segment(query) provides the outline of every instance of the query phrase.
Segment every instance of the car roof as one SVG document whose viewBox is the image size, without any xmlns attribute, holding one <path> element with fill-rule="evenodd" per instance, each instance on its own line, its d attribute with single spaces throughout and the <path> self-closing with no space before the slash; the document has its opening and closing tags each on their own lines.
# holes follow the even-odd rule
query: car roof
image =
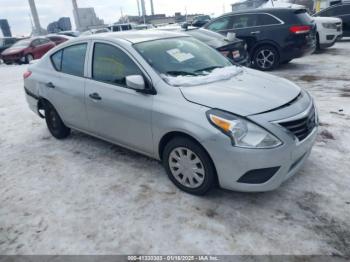
<svg viewBox="0 0 350 262">
<path fill-rule="evenodd" d="M 98 39 L 96 38 L 103 39 L 122 39 L 127 41 L 133 44 L 150 41 L 170 38 L 179 37 L 189 37 L 186 34 L 177 32 L 172 32 L 156 30 L 150 30 L 140 31 L 128 30 L 130 31 L 114 32 L 104 33 L 96 35 L 86 36 L 83 37 L 86 39 Z"/>
<path fill-rule="evenodd" d="M 306 8 L 258 8 L 254 9 L 251 9 L 239 10 L 224 14 L 223 16 L 234 14 L 238 14 L 253 13 L 273 13 L 288 12 L 292 12 L 298 10 L 306 10 Z"/>
</svg>

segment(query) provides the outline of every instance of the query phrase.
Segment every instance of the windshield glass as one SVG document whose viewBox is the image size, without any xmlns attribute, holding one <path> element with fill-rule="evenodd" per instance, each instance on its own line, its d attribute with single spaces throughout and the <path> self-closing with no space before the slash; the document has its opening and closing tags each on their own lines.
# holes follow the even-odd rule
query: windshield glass
<svg viewBox="0 0 350 262">
<path fill-rule="evenodd" d="M 135 48 L 152 67 L 161 74 L 176 76 L 185 75 L 189 75 L 193 76 L 202 75 L 215 69 L 232 66 L 232 63 L 215 50 L 195 39 L 191 37 L 181 37 L 177 38 L 163 39 L 139 43 L 134 45 Z"/>
<path fill-rule="evenodd" d="M 23 40 L 19 41 L 13 45 L 11 46 L 14 47 L 22 47 L 24 48 L 29 46 L 31 41 L 29 40 Z"/>
</svg>

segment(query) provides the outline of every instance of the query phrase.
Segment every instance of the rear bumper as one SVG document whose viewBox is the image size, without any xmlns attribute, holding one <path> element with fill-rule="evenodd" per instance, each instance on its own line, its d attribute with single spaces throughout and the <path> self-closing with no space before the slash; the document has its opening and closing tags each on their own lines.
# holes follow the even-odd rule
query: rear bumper
<svg viewBox="0 0 350 262">
<path fill-rule="evenodd" d="M 290 60 L 312 54 L 316 49 L 316 35 L 314 34 L 309 34 L 311 35 L 301 36 L 296 36 L 291 39 L 289 43 L 282 48 L 281 52 L 281 56 L 280 58 L 281 62 L 285 61 Z"/>
<path fill-rule="evenodd" d="M 34 94 L 28 90 L 28 89 L 24 87 L 25 93 L 25 97 L 29 107 L 34 113 L 40 116 L 41 116 L 38 109 L 38 105 L 39 97 Z"/>
</svg>

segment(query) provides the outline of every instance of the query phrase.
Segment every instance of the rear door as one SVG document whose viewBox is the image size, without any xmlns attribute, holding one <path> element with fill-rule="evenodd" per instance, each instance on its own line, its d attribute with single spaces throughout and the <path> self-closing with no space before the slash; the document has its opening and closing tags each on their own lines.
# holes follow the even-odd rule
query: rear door
<svg viewBox="0 0 350 262">
<path fill-rule="evenodd" d="M 67 47 L 58 51 L 51 56 L 52 65 L 55 70 L 48 69 L 45 77 L 46 81 L 41 83 L 43 92 L 45 93 L 45 97 L 51 102 L 63 120 L 64 123 L 69 126 L 81 130 L 88 130 L 88 124 L 85 105 L 85 65 L 87 61 L 86 57 L 88 46 L 88 42 L 81 42 Z"/>
<path fill-rule="evenodd" d="M 86 104 L 90 128 L 93 133 L 106 139 L 143 153 L 148 154 L 153 154 L 153 142 L 151 126 L 151 120 L 153 100 L 153 95 L 148 95 L 137 92 L 133 89 L 127 88 L 125 78 L 129 75 L 145 75 L 135 60 L 123 49 L 109 42 L 97 41 L 91 51 L 91 58 L 90 73 L 91 79 L 87 79 L 86 86 Z"/>
</svg>

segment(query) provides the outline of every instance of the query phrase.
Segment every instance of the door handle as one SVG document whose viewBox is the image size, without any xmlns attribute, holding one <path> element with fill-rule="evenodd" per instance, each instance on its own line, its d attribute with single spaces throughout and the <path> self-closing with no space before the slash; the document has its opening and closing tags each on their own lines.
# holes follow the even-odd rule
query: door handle
<svg viewBox="0 0 350 262">
<path fill-rule="evenodd" d="M 255 31 L 250 33 L 253 35 L 260 34 L 260 31 Z"/>
<path fill-rule="evenodd" d="M 46 87 L 51 88 L 55 88 L 55 85 L 51 82 L 49 82 L 45 84 Z"/>
<path fill-rule="evenodd" d="M 93 94 L 89 94 L 89 97 L 94 100 L 102 100 L 102 99 L 98 93 L 91 93 Z"/>
</svg>

